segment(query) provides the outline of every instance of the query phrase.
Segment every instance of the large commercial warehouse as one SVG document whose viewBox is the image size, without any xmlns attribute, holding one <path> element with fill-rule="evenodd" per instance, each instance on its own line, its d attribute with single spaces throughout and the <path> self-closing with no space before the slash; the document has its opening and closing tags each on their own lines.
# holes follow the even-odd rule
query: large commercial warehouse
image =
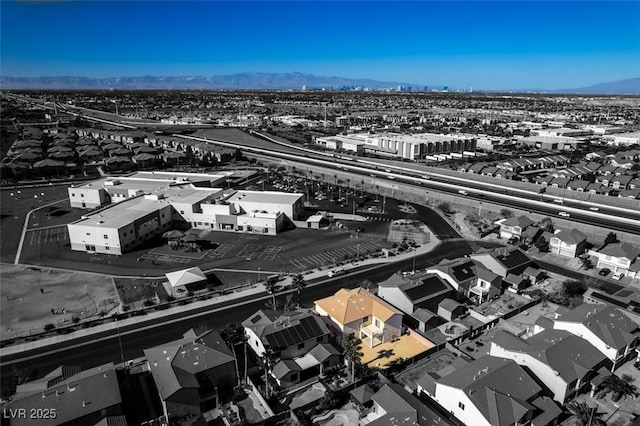
<svg viewBox="0 0 640 426">
<path fill-rule="evenodd" d="M 221 231 L 253 233 L 273 236 L 283 228 L 288 218 L 297 219 L 303 211 L 303 195 L 274 192 L 241 191 L 210 188 L 199 188 L 181 185 L 134 196 L 91 213 L 68 225 L 69 235 L 72 249 L 91 253 L 122 254 L 132 250 L 144 242 L 174 227 L 208 229 Z"/>
<path fill-rule="evenodd" d="M 316 138 L 315 143 L 326 147 L 330 149 L 352 151 L 359 153 L 369 151 L 378 154 L 384 154 L 412 160 L 424 159 L 428 155 L 467 151 L 473 151 L 476 146 L 476 139 L 462 135 L 445 135 L 428 133 L 412 134 L 388 133 L 364 133 L 342 136 L 320 137 Z"/>
</svg>

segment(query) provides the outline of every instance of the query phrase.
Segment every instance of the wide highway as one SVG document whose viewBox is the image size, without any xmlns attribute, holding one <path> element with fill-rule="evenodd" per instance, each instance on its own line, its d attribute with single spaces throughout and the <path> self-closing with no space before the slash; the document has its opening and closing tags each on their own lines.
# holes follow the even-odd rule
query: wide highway
<svg viewBox="0 0 640 426">
<path fill-rule="evenodd" d="M 362 158 L 321 152 L 282 141 L 251 130 L 249 133 L 273 143 L 273 149 L 252 147 L 232 142 L 177 134 L 173 137 L 220 145 L 235 149 L 239 148 L 248 153 L 270 156 L 274 158 L 287 160 L 355 174 L 362 178 L 373 176 L 377 179 L 385 179 L 396 184 L 404 184 L 421 187 L 426 192 L 435 191 L 477 199 L 478 203 L 485 202 L 521 209 L 530 212 L 573 221 L 620 232 L 626 232 L 640 235 L 640 201 L 638 207 L 626 208 L 575 200 L 513 188 L 507 188 L 497 183 L 487 183 L 476 181 L 470 178 L 439 175 L 436 168 L 428 172 L 412 169 L 408 167 L 385 164 Z M 135 127 L 114 121 L 104 120 L 78 113 L 72 113 L 83 117 L 135 129 Z M 13 96 L 28 102 L 30 98 Z M 44 105 L 41 100 L 38 105 Z"/>
</svg>

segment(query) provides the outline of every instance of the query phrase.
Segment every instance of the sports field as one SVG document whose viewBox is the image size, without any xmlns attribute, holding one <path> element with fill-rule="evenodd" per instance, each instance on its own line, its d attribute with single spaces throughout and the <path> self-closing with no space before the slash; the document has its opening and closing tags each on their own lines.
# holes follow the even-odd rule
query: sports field
<svg viewBox="0 0 640 426">
<path fill-rule="evenodd" d="M 111 278 L 90 274 L 71 272 L 53 271 L 39 268 L 0 264 L 2 283 L 0 290 L 0 339 L 4 339 L 27 336 L 44 331 L 44 326 L 49 323 L 57 326 L 70 324 L 75 316 L 81 319 L 95 317 L 114 308 L 119 300 Z"/>
</svg>

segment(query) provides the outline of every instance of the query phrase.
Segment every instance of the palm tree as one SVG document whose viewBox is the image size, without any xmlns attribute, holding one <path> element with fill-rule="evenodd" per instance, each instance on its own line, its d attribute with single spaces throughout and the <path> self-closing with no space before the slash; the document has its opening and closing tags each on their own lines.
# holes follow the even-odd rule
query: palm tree
<svg viewBox="0 0 640 426">
<path fill-rule="evenodd" d="M 277 284 L 276 280 L 269 280 L 269 279 L 265 282 L 265 286 L 266 292 L 272 296 L 272 300 L 273 310 L 277 310 L 276 298 L 277 288 Z"/>
<path fill-rule="evenodd" d="M 591 407 L 585 402 L 581 401 L 573 401 L 566 405 L 566 407 L 570 414 L 572 419 L 575 419 L 577 425 L 582 426 L 606 426 L 606 422 L 601 418 L 604 413 L 596 411 L 597 406 Z"/>
<path fill-rule="evenodd" d="M 297 290 L 298 308 L 300 305 L 300 298 L 302 290 L 307 287 L 306 286 L 307 284 L 302 274 L 298 273 L 293 276 L 292 281 L 292 286 Z"/>
<path fill-rule="evenodd" d="M 621 378 L 613 374 L 604 379 L 596 389 L 597 395 L 601 398 L 607 394 L 612 393 L 611 399 L 615 402 L 619 401 L 622 397 L 627 398 L 630 396 L 637 397 L 640 395 L 637 386 L 632 382 L 635 380 L 631 375 L 623 374 Z"/>
<path fill-rule="evenodd" d="M 268 374 L 271 369 L 275 364 L 276 358 L 270 348 L 266 348 L 265 352 L 260 359 L 261 364 L 264 369 L 264 373 L 265 391 L 267 398 L 271 396 L 271 389 Z"/>
<path fill-rule="evenodd" d="M 352 333 L 344 336 L 341 342 L 341 347 L 345 358 L 349 362 L 351 369 L 351 381 L 354 382 L 355 380 L 355 366 L 361 364 L 361 359 L 364 354 L 360 351 L 362 348 L 362 340 L 358 338 Z"/>
</svg>

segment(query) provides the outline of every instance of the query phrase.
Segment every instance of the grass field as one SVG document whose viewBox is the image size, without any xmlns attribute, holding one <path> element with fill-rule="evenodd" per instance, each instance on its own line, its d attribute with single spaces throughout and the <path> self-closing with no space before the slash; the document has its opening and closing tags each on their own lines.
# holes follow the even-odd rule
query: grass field
<svg viewBox="0 0 640 426">
<path fill-rule="evenodd" d="M 1 264 L 2 286 L 0 286 L 0 338 L 4 339 L 24 336 L 44 331 L 44 324 L 62 325 L 71 323 L 73 317 L 84 318 L 95 316 L 114 307 L 118 298 L 111 278 L 81 273 L 53 271 L 6 264 Z"/>
</svg>

